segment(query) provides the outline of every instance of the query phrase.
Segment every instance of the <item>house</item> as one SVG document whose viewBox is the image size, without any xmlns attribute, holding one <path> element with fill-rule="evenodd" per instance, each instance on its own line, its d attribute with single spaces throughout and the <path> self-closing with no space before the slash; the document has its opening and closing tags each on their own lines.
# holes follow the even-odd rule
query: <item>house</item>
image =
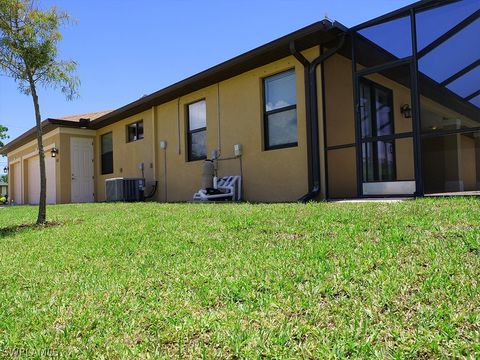
<svg viewBox="0 0 480 360">
<path fill-rule="evenodd" d="M 189 201 L 200 186 L 203 162 L 214 152 L 220 155 L 218 175 L 242 175 L 244 200 L 266 202 L 385 196 L 421 196 L 429 194 L 480 191 L 480 46 L 476 46 L 480 29 L 480 0 L 448 1 L 424 0 L 349 29 L 337 22 L 322 20 L 112 111 L 43 121 L 47 169 L 47 195 L 49 203 L 105 201 L 107 179 L 122 177 L 141 177 L 146 179 L 147 190 L 155 201 Z M 8 157 L 9 167 L 10 198 L 17 204 L 38 203 L 38 156 L 33 129 L 8 143 L 0 152 Z M 241 145 L 241 156 L 234 156 L 234 145 Z"/>
</svg>

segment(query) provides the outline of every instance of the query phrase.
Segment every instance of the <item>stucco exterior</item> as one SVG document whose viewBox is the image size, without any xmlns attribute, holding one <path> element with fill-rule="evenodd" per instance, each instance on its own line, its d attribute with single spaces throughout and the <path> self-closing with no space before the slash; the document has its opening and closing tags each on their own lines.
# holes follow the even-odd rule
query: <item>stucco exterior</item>
<svg viewBox="0 0 480 360">
<path fill-rule="evenodd" d="M 216 149 L 220 150 L 222 158 L 233 157 L 233 144 L 242 144 L 243 150 L 242 160 L 244 188 L 244 199 L 250 201 L 295 201 L 307 191 L 306 176 L 306 149 L 305 108 L 303 77 L 303 67 L 291 56 L 195 92 L 127 118 L 97 131 L 96 142 L 98 149 L 101 136 L 112 131 L 114 154 L 114 173 L 106 175 L 100 175 L 100 155 L 96 151 L 96 192 L 98 201 L 105 201 L 105 179 L 117 177 L 137 177 L 141 175 L 139 164 L 144 163 L 147 188 L 158 180 L 158 186 L 155 201 L 189 201 L 200 186 L 202 161 L 188 161 L 186 151 L 186 105 L 201 99 L 206 99 L 207 109 L 207 154 Z M 273 150 L 264 150 L 263 119 L 262 79 L 290 69 L 295 69 L 296 77 L 298 146 L 289 148 Z M 141 140 L 126 143 L 125 132 L 127 124 L 143 119 L 145 137 Z M 219 176 L 232 175 L 240 175 L 240 159 L 219 161 L 218 170 Z M 308 59 L 318 56 L 319 48 L 313 48 L 303 53 Z M 159 140 L 167 141 L 166 151 L 159 148 Z M 320 82 L 320 70 L 318 76 Z"/>
</svg>

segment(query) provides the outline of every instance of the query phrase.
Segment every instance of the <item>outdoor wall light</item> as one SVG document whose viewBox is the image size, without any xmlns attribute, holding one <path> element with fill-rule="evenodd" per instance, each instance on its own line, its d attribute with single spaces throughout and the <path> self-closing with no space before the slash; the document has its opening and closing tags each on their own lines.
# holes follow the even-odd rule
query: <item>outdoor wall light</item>
<svg viewBox="0 0 480 360">
<path fill-rule="evenodd" d="M 412 117 L 412 110 L 409 104 L 405 104 L 401 106 L 400 110 L 405 119 L 406 117 L 407 119 Z"/>
<path fill-rule="evenodd" d="M 58 153 L 58 149 L 55 147 L 51 149 L 51 157 L 53 158 L 57 157 Z"/>
<path fill-rule="evenodd" d="M 9 168 L 8 167 L 7 165 L 6 167 L 4 167 L 3 171 L 4 173 L 8 173 Z"/>
</svg>

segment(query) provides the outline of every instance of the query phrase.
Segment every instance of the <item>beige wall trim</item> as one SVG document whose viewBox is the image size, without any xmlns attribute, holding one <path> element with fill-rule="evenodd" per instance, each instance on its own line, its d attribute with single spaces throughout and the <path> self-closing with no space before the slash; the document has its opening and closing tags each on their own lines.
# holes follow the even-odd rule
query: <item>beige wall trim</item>
<svg viewBox="0 0 480 360">
<path fill-rule="evenodd" d="M 87 135 L 95 136 L 96 130 L 81 129 L 73 128 L 59 127 L 43 135 L 43 141 L 50 138 L 61 133 L 61 134 L 82 135 Z M 11 157 L 20 152 L 24 150 L 37 144 L 37 140 L 35 139 L 25 144 L 18 148 L 7 154 L 7 157 Z"/>
<path fill-rule="evenodd" d="M 36 149 L 36 150 L 23 156 L 22 155 L 22 160 L 25 160 L 35 156 L 39 154 L 38 149 Z M 44 154 L 47 151 L 51 150 L 52 148 L 56 147 L 55 143 L 49 145 L 44 147 Z"/>
<path fill-rule="evenodd" d="M 11 152 L 7 154 L 7 157 L 11 157 L 20 152 L 30 147 L 38 145 L 37 144 L 37 140 L 35 139 L 25 144 Z M 49 138 L 54 136 L 60 133 L 60 128 L 57 128 L 43 135 L 43 139 L 44 141 Z"/>
<path fill-rule="evenodd" d="M 75 128 L 68 128 L 62 127 L 64 128 L 58 128 L 60 133 L 63 134 L 77 135 L 92 136 L 92 137 L 96 135 L 96 130 L 83 129 Z"/>
</svg>

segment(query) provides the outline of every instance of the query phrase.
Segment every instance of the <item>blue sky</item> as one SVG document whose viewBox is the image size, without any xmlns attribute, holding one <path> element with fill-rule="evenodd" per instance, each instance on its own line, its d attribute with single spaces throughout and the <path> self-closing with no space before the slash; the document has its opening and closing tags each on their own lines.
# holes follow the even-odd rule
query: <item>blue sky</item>
<svg viewBox="0 0 480 360">
<path fill-rule="evenodd" d="M 411 0 L 198 0 L 37 0 L 44 7 L 55 5 L 71 14 L 78 23 L 64 30 L 64 39 L 60 45 L 60 58 L 77 60 L 79 65 L 77 73 L 81 79 L 80 98 L 72 102 L 67 101 L 57 92 L 50 90 L 39 92 L 42 118 L 117 108 L 141 97 L 279 37 L 322 19 L 326 16 L 349 27 L 409 4 Z M 0 75 L 0 123 L 10 128 L 9 135 L 13 138 L 34 126 L 34 113 L 31 99 L 17 91 L 17 85 L 8 78 Z M 4 167 L 5 159 L 0 159 L 0 166 Z"/>
</svg>

